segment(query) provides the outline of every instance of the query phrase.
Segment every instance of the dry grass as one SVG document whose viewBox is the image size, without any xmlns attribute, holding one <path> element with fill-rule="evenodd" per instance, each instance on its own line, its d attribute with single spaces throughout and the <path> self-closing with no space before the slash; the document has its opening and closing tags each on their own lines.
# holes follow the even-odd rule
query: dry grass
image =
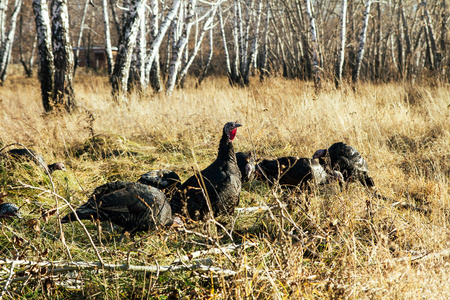
<svg viewBox="0 0 450 300">
<path fill-rule="evenodd" d="M 450 89 L 446 86 L 405 86 L 396 83 L 381 85 L 361 85 L 356 92 L 346 87 L 337 91 L 330 85 L 316 96 L 312 84 L 275 78 L 264 83 L 254 82 L 249 89 L 230 88 L 225 78 L 208 78 L 199 89 L 188 88 L 174 93 L 172 99 L 161 95 L 140 96 L 132 93 L 128 105 L 119 106 L 112 102 L 106 78 L 92 77 L 79 78 L 75 89 L 80 107 L 79 111 L 71 115 L 43 115 L 37 81 L 11 76 L 2 90 L 0 101 L 0 145 L 20 142 L 42 153 L 48 161 L 65 161 L 68 173 L 55 173 L 53 179 L 55 191 L 76 206 L 83 202 L 92 189 L 108 181 L 120 179 L 133 181 L 149 169 L 172 168 L 185 179 L 191 174 L 193 166 L 203 168 L 214 159 L 223 123 L 238 119 L 243 125 L 234 144 L 237 151 L 254 150 L 259 157 L 294 155 L 308 158 L 317 150 L 343 140 L 359 150 L 369 163 L 379 193 L 433 211 L 428 215 L 394 207 L 388 202 L 371 197 L 362 187 L 353 184 L 344 192 L 334 186 L 318 189 L 306 195 L 271 189 L 261 183 L 253 182 L 244 185 L 240 207 L 287 203 L 285 208 L 266 212 L 236 214 L 227 227 L 231 238 L 210 224 L 200 224 L 186 233 L 163 230 L 138 236 L 119 245 L 114 240 L 119 235 L 105 224 L 85 223 L 105 263 L 124 264 L 129 254 L 131 265 L 167 265 L 180 255 L 219 246 L 250 241 L 257 245 L 230 254 L 213 256 L 214 266 L 238 272 L 232 277 L 196 271 L 170 272 L 159 275 L 127 271 L 76 271 L 49 280 L 46 268 L 23 268 L 22 276 L 33 275 L 27 282 L 12 282 L 5 297 L 49 298 L 144 299 L 151 298 L 166 299 L 175 294 L 183 298 L 378 298 L 437 299 L 450 298 L 450 267 L 447 254 L 411 262 L 402 258 L 427 253 L 438 253 L 450 247 L 449 225 L 450 129 Z M 50 179 L 31 163 L 13 164 L 3 161 L 0 165 L 0 189 L 8 193 L 6 200 L 22 206 L 24 220 L 2 221 L 0 247 L 4 258 L 55 261 L 59 260 L 96 261 L 96 256 L 79 224 L 64 225 L 65 245 L 61 238 L 56 215 L 46 219 L 41 213 L 64 204 L 50 195 L 31 189 L 11 189 L 21 183 L 52 190 Z M 61 286 L 61 280 L 76 277 L 82 284 L 76 289 Z M 5 264 L 0 274 L 6 281 L 11 265 Z"/>
</svg>

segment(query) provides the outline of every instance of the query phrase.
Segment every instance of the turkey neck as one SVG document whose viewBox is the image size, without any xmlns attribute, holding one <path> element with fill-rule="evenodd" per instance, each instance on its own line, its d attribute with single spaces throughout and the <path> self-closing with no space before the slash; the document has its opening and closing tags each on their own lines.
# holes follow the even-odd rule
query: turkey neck
<svg viewBox="0 0 450 300">
<path fill-rule="evenodd" d="M 220 141 L 219 146 L 217 160 L 225 160 L 229 159 L 234 162 L 236 163 L 236 157 L 233 145 L 233 143 L 229 141 L 227 133 L 223 133 L 222 137 Z"/>
</svg>

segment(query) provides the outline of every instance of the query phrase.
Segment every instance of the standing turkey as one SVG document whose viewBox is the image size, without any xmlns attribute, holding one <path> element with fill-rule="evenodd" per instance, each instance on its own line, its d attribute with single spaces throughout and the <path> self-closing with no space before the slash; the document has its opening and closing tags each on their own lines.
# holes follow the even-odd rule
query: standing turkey
<svg viewBox="0 0 450 300">
<path fill-rule="evenodd" d="M 57 170 L 61 170 L 66 171 L 64 164 L 61 162 L 54 163 L 49 165 L 46 164 L 45 160 L 42 155 L 37 153 L 34 151 L 29 149 L 25 149 L 21 148 L 22 149 L 12 149 L 8 151 L 7 152 L 8 155 L 14 158 L 19 159 L 29 160 L 34 162 L 40 167 L 45 169 L 50 173 Z"/>
<path fill-rule="evenodd" d="M 283 157 L 271 160 L 265 159 L 258 164 L 256 168 L 257 169 L 256 173 L 258 177 L 269 182 L 272 186 L 276 182 L 283 186 L 298 187 L 302 190 L 308 189 L 312 183 L 319 185 L 328 183 L 332 180 L 342 181 L 342 174 L 335 172 L 331 174 L 327 173 L 317 160 L 308 158 L 288 157 Z"/>
<path fill-rule="evenodd" d="M 255 161 L 253 157 L 250 152 L 247 153 L 243 152 L 237 152 L 236 155 L 237 162 L 239 169 L 241 173 L 241 181 L 242 183 L 248 181 L 252 179 L 255 171 Z"/>
<path fill-rule="evenodd" d="M 174 171 L 165 169 L 158 170 L 153 170 L 141 175 L 140 179 L 137 182 L 151 186 L 156 188 L 162 191 L 166 196 L 169 200 L 172 197 L 173 193 L 177 191 L 181 186 L 181 181 L 179 176 Z"/>
<path fill-rule="evenodd" d="M 342 142 L 336 142 L 327 149 L 322 149 L 318 150 L 314 153 L 313 158 L 317 158 L 327 171 L 331 171 L 333 170 L 342 172 L 345 182 L 359 181 L 364 186 L 373 187 L 375 184 L 369 173 L 368 164 L 355 148 Z"/>
<path fill-rule="evenodd" d="M 139 231 L 148 231 L 153 229 L 157 226 L 170 226 L 173 222 L 171 207 L 164 194 L 159 189 L 135 182 L 130 182 L 117 181 L 110 182 L 96 188 L 86 203 L 76 209 L 76 213 L 79 219 L 83 220 L 86 219 L 90 220 L 95 219 L 102 221 L 108 221 L 123 228 L 123 232 L 127 232 L 133 234 Z M 73 212 L 60 219 L 62 224 L 77 220 Z"/>
<path fill-rule="evenodd" d="M 171 201 L 171 205 L 173 213 L 177 213 L 195 220 L 202 220 L 206 219 L 210 211 L 209 205 L 207 199 L 211 205 L 211 209 L 214 216 L 232 214 L 235 208 L 239 203 L 239 199 L 241 188 L 241 175 L 237 163 L 236 156 L 232 141 L 235 137 L 238 128 L 241 124 L 234 122 L 227 122 L 223 128 L 223 134 L 220 141 L 217 158 L 213 163 L 199 173 L 195 174 L 184 182 L 177 193 L 176 192 Z"/>
</svg>

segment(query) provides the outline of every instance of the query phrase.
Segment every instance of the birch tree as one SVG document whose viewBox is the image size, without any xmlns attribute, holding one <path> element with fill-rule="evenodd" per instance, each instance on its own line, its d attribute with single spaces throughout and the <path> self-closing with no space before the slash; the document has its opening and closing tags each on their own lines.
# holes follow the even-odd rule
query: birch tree
<svg viewBox="0 0 450 300">
<path fill-rule="evenodd" d="M 320 84 L 321 78 L 319 60 L 319 53 L 317 37 L 317 33 L 315 21 L 315 17 L 313 15 L 311 7 L 311 3 L 310 0 L 305 0 L 306 12 L 307 15 L 309 20 L 310 28 L 310 32 L 312 47 L 313 68 L 315 88 L 317 92 L 320 88 Z"/>
<path fill-rule="evenodd" d="M 136 41 L 138 33 L 140 21 L 140 17 L 142 17 L 145 11 L 145 4 L 146 0 L 131 0 L 129 12 L 124 22 L 122 33 L 120 37 L 117 55 L 111 79 L 112 89 L 112 93 L 116 100 L 122 100 L 127 103 L 128 79 L 132 56 L 136 45 Z"/>
<path fill-rule="evenodd" d="M 84 7 L 81 21 L 80 28 L 77 41 L 75 53 L 74 66 L 74 76 L 79 63 L 79 54 L 83 32 L 84 26 L 87 10 L 88 4 L 93 0 L 86 0 L 85 3 Z"/>
<path fill-rule="evenodd" d="M 67 4 L 67 0 L 53 0 L 52 5 L 52 33 L 54 61 L 55 66 L 54 81 L 54 91 L 53 95 L 55 104 L 57 107 L 66 109 L 69 112 L 76 108 L 76 103 L 75 94 L 73 88 L 73 83 L 74 61 L 73 52 L 70 40 L 69 23 L 69 18 Z"/>
<path fill-rule="evenodd" d="M 360 71 L 363 57 L 365 48 L 365 43 L 368 25 L 369 17 L 370 12 L 371 0 L 366 0 L 365 9 L 363 17 L 363 22 L 361 30 L 359 44 L 359 48 L 357 53 L 355 67 L 353 71 L 353 74 L 352 79 L 355 84 L 359 79 Z"/>
<path fill-rule="evenodd" d="M 341 81 L 342 75 L 342 70 L 344 62 L 345 53 L 346 33 L 346 22 L 347 4 L 347 0 L 342 0 L 341 7 L 341 22 L 340 41 L 338 53 L 338 57 L 336 67 L 336 77 L 335 81 L 336 87 L 338 87 Z"/>
<path fill-rule="evenodd" d="M 47 2 L 46 0 L 33 0 L 33 10 L 35 17 L 36 26 L 38 41 L 39 63 L 39 78 L 41 86 L 41 91 L 43 106 L 46 112 L 48 112 L 52 110 L 54 106 L 53 99 L 54 76 L 55 70 L 54 59 L 51 41 L 51 31 L 49 13 Z"/>
<path fill-rule="evenodd" d="M 167 82 L 166 93 L 170 96 L 173 91 L 178 73 L 178 69 L 181 63 L 182 54 L 188 42 L 189 37 L 192 26 L 193 25 L 192 20 L 194 16 L 194 11 L 196 3 L 196 0 L 189 0 L 186 7 L 186 16 L 184 19 L 184 28 L 180 38 L 176 43 L 175 47 L 172 50 L 172 59 L 169 68 L 168 78 Z"/>
<path fill-rule="evenodd" d="M 160 60 L 159 51 L 158 51 L 151 67 L 149 74 L 146 73 L 147 71 L 144 65 L 144 80 L 143 84 L 145 89 L 149 81 L 153 90 L 158 93 L 162 91 L 162 83 L 160 65 Z M 150 0 L 150 35 L 151 41 L 154 41 L 157 37 L 159 29 L 158 27 L 159 23 L 159 9 L 158 0 Z M 149 79 L 146 78 L 149 77 Z"/>
<path fill-rule="evenodd" d="M 22 0 L 16 0 L 15 3 L 10 22 L 9 31 L 5 39 L 2 43 L 0 49 L 0 82 L 2 85 L 6 78 L 8 69 L 10 63 L 11 57 L 11 52 L 14 39 L 15 31 L 17 20 L 22 4 Z"/>
<path fill-rule="evenodd" d="M 104 23 L 105 45 L 105 51 L 107 66 L 107 70 L 110 81 L 113 71 L 113 58 L 112 53 L 111 38 L 109 22 L 109 18 L 108 5 L 107 0 L 102 0 L 103 13 L 104 19 Z"/>
</svg>

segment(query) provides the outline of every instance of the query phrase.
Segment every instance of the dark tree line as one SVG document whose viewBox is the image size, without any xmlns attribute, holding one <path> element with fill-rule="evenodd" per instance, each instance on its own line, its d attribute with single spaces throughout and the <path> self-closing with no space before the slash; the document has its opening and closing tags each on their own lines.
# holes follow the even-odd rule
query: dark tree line
<svg viewBox="0 0 450 300">
<path fill-rule="evenodd" d="M 67 0 L 33 0 L 32 8 L 25 5 L 21 10 L 22 0 L 11 2 L 0 0 L 0 79 L 5 81 L 7 66 L 11 58 L 22 63 L 27 74 L 32 75 L 33 61 L 38 61 L 44 107 L 48 112 L 55 107 L 63 107 L 70 112 L 77 104 L 72 85 L 74 73 L 74 56 L 72 41 L 76 41 L 75 54 L 78 59 L 80 51 L 88 51 L 93 47 L 101 47 L 105 50 L 112 91 L 115 98 L 126 100 L 130 88 L 143 92 L 164 90 L 170 95 L 176 87 L 182 87 L 188 73 L 196 75 L 200 84 L 209 71 L 227 75 L 231 85 L 244 86 L 249 85 L 251 76 L 258 75 L 262 81 L 266 76 L 282 76 L 286 78 L 314 81 L 318 91 L 323 80 L 334 81 L 338 87 L 344 81 L 356 84 L 360 81 L 384 82 L 395 80 L 414 82 L 419 79 L 433 77 L 444 81 L 448 79 L 447 71 L 450 61 L 447 57 L 447 0 L 438 0 L 433 2 L 398 0 L 377 1 L 367 0 L 233 0 L 212 2 L 191 0 L 104 0 L 100 1 L 72 0 L 68 6 Z M 23 26 L 23 16 L 30 16 L 31 8 L 35 19 L 35 27 Z M 19 30 L 15 32 L 17 19 Z M 111 51 L 117 48 L 115 57 Z M 34 52 L 39 59 L 33 60 Z M 14 47 L 21 51 L 10 51 Z"/>
</svg>

